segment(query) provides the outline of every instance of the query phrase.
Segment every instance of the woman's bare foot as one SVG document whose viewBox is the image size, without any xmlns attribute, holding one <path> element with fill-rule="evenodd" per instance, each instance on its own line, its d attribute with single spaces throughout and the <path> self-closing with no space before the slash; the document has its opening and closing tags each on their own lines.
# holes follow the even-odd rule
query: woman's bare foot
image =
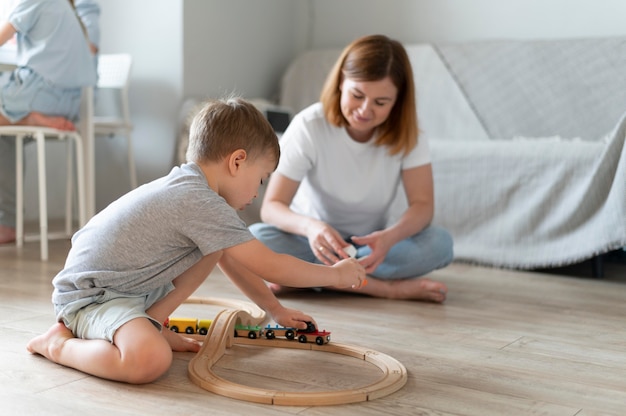
<svg viewBox="0 0 626 416">
<path fill-rule="evenodd" d="M 166 328 L 163 328 L 162 333 L 171 347 L 172 351 L 179 352 L 198 352 L 202 346 L 201 342 L 196 340 L 177 333 Z"/>
<path fill-rule="evenodd" d="M 76 130 L 75 125 L 69 120 L 63 117 L 57 116 L 50 116 L 37 112 L 30 112 L 24 119 L 20 120 L 17 124 L 22 125 L 28 125 L 54 128 L 59 130 L 63 130 L 72 131 Z"/>
<path fill-rule="evenodd" d="M 5 244 L 14 242 L 16 238 L 16 232 L 14 227 L 4 226 L 6 225 L 0 225 L 0 244 Z"/>
<path fill-rule="evenodd" d="M 59 352 L 65 342 L 75 337 L 72 333 L 62 322 L 58 322 L 51 327 L 47 332 L 32 339 L 27 345 L 27 349 L 30 353 L 39 354 L 54 362 L 58 362 Z"/>
<path fill-rule="evenodd" d="M 419 278 L 396 280 L 384 280 L 378 279 L 368 276 L 367 285 L 354 289 L 340 289 L 332 288 L 335 290 L 365 295 L 373 297 L 402 300 L 413 300 L 440 303 L 444 302 L 448 291 L 447 286 L 443 283 L 435 281 L 425 277 Z M 270 290 L 277 296 L 298 291 L 307 290 L 311 289 L 294 288 L 282 286 L 274 283 L 267 283 Z"/>
<path fill-rule="evenodd" d="M 378 279 L 368 276 L 368 284 L 358 289 L 343 289 L 346 291 L 382 298 L 402 300 L 414 300 L 441 303 L 445 301 L 448 290 L 446 284 L 423 277 L 418 278 L 395 280 L 384 280 Z"/>
</svg>

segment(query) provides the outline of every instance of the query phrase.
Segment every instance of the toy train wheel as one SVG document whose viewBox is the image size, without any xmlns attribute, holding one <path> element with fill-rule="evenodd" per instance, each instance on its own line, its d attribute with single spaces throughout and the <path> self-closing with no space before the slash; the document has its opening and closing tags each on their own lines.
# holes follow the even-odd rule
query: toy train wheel
<svg viewBox="0 0 626 416">
<path fill-rule="evenodd" d="M 269 329 L 271 330 L 267 330 L 265 333 L 266 338 L 271 340 L 275 338 L 275 334 L 273 330 Z"/>
<path fill-rule="evenodd" d="M 249 331 L 248 336 L 248 338 L 252 339 L 256 339 L 257 338 L 257 334 L 253 331 Z"/>
<path fill-rule="evenodd" d="M 298 337 L 298 341 L 301 343 L 306 343 L 307 341 L 307 337 L 305 335 L 301 335 Z"/>
<path fill-rule="evenodd" d="M 170 327 L 170 330 L 176 333 L 180 332 L 179 331 L 179 330 L 178 326 L 174 326 Z"/>
<path fill-rule="evenodd" d="M 318 336 L 315 341 L 317 345 L 323 345 L 324 343 L 324 338 L 320 336 Z"/>
<path fill-rule="evenodd" d="M 199 334 L 203 335 L 207 335 L 208 331 L 207 328 L 203 327 L 201 328 L 200 328 L 198 332 L 199 332 Z"/>
<path fill-rule="evenodd" d="M 285 333 L 285 337 L 289 340 L 293 340 L 295 337 L 295 332 L 292 330 L 287 330 Z"/>
<path fill-rule="evenodd" d="M 191 327 L 187 327 L 185 330 L 185 333 L 188 334 L 193 334 L 195 333 L 195 329 Z"/>
</svg>

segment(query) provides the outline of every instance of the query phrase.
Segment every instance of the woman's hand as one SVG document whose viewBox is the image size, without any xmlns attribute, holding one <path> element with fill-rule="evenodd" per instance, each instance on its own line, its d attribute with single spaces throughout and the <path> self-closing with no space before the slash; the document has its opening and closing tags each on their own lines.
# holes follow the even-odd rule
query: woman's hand
<svg viewBox="0 0 626 416">
<path fill-rule="evenodd" d="M 312 251 L 317 258 L 323 263 L 327 265 L 333 265 L 339 261 L 350 257 L 344 249 L 350 245 L 344 241 L 339 232 L 325 222 L 317 220 L 311 220 L 311 224 L 307 229 L 307 237 Z"/>
<path fill-rule="evenodd" d="M 350 238 L 352 241 L 360 246 L 368 245 L 372 252 L 368 255 L 359 259 L 359 261 L 365 269 L 367 273 L 372 273 L 384 260 L 388 252 L 394 244 L 391 240 L 386 238 L 387 234 L 383 231 L 377 231 L 364 236 L 358 237 L 354 236 Z"/>
</svg>

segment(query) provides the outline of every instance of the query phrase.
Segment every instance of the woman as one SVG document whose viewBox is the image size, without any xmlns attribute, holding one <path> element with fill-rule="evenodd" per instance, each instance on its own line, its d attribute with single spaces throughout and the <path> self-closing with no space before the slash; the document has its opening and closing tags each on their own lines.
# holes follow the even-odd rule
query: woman
<svg viewBox="0 0 626 416">
<path fill-rule="evenodd" d="M 261 208 L 261 218 L 266 223 L 254 224 L 249 228 L 257 238 L 276 251 L 290 254 L 309 261 L 331 264 L 349 256 L 344 249 L 352 243 L 357 249 L 356 256 L 368 274 L 368 285 L 355 291 L 372 296 L 396 299 L 409 299 L 444 302 L 447 292 L 446 285 L 421 276 L 452 262 L 452 239 L 444 229 L 430 225 L 434 210 L 433 182 L 428 143 L 419 137 L 411 65 L 405 50 L 399 42 L 380 35 L 359 38 L 346 47 L 328 76 L 321 94 L 321 101 L 305 109 L 296 116 L 281 139 L 282 154 L 278 168 L 271 178 Z M 282 288 L 274 286 L 273 290 L 278 293 Z"/>
</svg>

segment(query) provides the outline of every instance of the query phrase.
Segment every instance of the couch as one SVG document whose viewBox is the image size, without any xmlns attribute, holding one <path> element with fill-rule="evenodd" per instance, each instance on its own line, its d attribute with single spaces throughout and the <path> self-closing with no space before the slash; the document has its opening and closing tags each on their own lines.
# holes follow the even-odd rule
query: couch
<svg viewBox="0 0 626 416">
<path fill-rule="evenodd" d="M 556 267 L 574 263 L 626 246 L 626 73 L 626 37 L 558 40 L 503 40 L 448 44 L 405 44 L 414 70 L 421 136 L 430 142 L 435 186 L 435 223 L 448 229 L 454 238 L 456 260 L 491 266 L 524 269 Z M 282 79 L 279 105 L 296 112 L 317 100 L 326 75 L 340 53 L 340 48 L 308 51 L 291 62 Z"/>
</svg>

